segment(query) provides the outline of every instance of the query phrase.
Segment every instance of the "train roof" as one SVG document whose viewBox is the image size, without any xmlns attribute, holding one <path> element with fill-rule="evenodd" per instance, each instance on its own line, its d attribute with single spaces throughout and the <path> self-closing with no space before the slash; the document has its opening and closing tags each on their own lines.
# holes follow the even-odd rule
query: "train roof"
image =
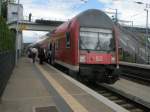
<svg viewBox="0 0 150 112">
<path fill-rule="evenodd" d="M 71 20 L 64 23 L 59 26 L 52 32 L 51 31 L 52 36 L 54 34 L 55 36 L 56 32 L 58 34 L 62 32 L 66 32 L 69 27 L 67 26 L 72 25 L 69 23 L 72 23 L 74 21 L 78 21 L 80 25 L 80 27 L 88 27 L 97 28 L 112 29 L 114 25 L 114 24 L 108 15 L 106 15 L 103 11 L 96 9 L 89 9 L 87 10 L 83 12 L 82 12 L 73 18 Z"/>
<path fill-rule="evenodd" d="M 112 29 L 114 25 L 114 24 L 110 18 L 110 17 L 106 15 L 103 11 L 96 9 L 89 9 L 79 14 L 73 18 L 69 21 L 64 23 L 59 26 L 52 32 L 45 35 L 46 36 L 48 36 L 48 38 L 44 39 L 41 41 L 37 42 L 34 44 L 35 46 L 40 44 L 45 43 L 45 41 L 51 36 L 49 35 L 54 36 L 57 32 L 57 34 L 61 34 L 62 32 L 66 32 L 68 28 L 68 26 L 72 21 L 76 21 L 76 19 L 79 23 L 81 28 L 82 27 L 88 27 L 99 28 Z"/>
<path fill-rule="evenodd" d="M 113 23 L 109 16 L 104 13 L 103 11 L 96 9 L 89 9 L 81 13 L 74 17 L 79 21 L 81 27 L 97 27 L 108 28 L 112 28 L 114 24 Z"/>
</svg>

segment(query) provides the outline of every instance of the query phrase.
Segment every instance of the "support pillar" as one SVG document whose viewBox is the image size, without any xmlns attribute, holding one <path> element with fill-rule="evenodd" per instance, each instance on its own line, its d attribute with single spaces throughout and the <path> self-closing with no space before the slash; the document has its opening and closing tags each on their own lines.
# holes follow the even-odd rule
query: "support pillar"
<svg viewBox="0 0 150 112">
<path fill-rule="evenodd" d="M 18 35 L 16 35 L 16 39 L 17 39 L 16 44 L 16 48 L 17 50 L 16 49 L 17 53 L 17 59 L 19 59 L 20 58 L 22 53 L 23 39 L 22 31 L 18 31 Z"/>
</svg>

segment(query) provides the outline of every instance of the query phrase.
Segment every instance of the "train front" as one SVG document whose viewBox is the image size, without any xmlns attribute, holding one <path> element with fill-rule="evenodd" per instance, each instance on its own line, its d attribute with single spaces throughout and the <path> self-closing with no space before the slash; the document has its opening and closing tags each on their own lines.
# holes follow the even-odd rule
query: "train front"
<svg viewBox="0 0 150 112">
<path fill-rule="evenodd" d="M 83 13 L 81 19 L 79 16 L 80 24 L 79 43 L 79 63 L 80 73 L 81 77 L 83 77 L 91 81 L 95 82 L 95 81 L 107 83 L 111 83 L 111 84 L 117 81 L 119 76 L 118 59 L 118 53 L 117 49 L 118 49 L 116 34 L 116 30 L 114 29 L 114 25 L 110 18 L 102 12 L 98 10 L 90 10 L 84 13 Z M 81 20 L 85 18 L 89 18 L 83 22 L 84 21 Z"/>
</svg>

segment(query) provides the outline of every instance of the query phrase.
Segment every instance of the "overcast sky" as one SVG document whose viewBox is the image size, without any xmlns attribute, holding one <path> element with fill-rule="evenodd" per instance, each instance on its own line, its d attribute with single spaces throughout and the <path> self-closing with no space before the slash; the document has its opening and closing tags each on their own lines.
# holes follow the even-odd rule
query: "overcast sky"
<svg viewBox="0 0 150 112">
<path fill-rule="evenodd" d="M 150 4 L 150 0 L 20 0 L 21 4 L 23 4 L 24 10 L 24 16 L 28 16 L 29 12 L 30 14 L 31 12 L 34 19 L 37 18 L 62 20 L 66 20 L 71 18 L 77 14 L 87 9 L 99 9 L 105 11 L 114 12 L 116 11 L 112 9 L 118 9 L 118 19 L 123 20 L 129 21 L 133 21 L 133 24 L 136 25 L 145 26 L 146 18 L 146 11 L 144 11 L 144 10 L 146 6 L 145 4 L 138 5 L 140 4 L 135 3 L 135 1 L 139 2 L 148 3 Z M 24 42 L 29 42 L 38 40 L 38 38 L 42 35 L 46 33 L 44 32 L 37 32 L 25 31 L 23 32 L 24 38 Z M 87 1 L 86 3 L 82 1 Z M 112 16 L 111 14 L 110 17 Z M 130 24 L 132 23 L 127 23 Z"/>
</svg>

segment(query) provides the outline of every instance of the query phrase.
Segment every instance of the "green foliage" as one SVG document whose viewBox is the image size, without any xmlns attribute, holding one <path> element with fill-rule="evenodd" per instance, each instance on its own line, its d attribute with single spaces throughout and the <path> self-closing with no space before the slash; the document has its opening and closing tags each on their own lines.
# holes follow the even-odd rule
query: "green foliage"
<svg viewBox="0 0 150 112">
<path fill-rule="evenodd" d="M 0 17 L 0 52 L 7 51 L 11 51 L 15 49 L 15 33 L 14 32 L 9 30 L 8 25 L 7 26 L 6 22 L 3 17 Z"/>
<path fill-rule="evenodd" d="M 135 63 L 136 61 L 136 55 L 134 54 L 130 54 L 126 51 L 123 50 L 122 53 L 119 54 L 119 57 L 120 61 L 130 62 Z"/>
<path fill-rule="evenodd" d="M 7 2 L 3 2 L 2 5 L 1 13 L 3 18 L 7 19 Z"/>
</svg>

